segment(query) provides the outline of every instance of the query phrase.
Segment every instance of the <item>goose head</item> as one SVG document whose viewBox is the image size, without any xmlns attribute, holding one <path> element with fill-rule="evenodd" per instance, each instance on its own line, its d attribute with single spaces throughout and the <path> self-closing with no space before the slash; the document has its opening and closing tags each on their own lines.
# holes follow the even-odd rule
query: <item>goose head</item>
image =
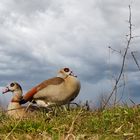
<svg viewBox="0 0 140 140">
<path fill-rule="evenodd" d="M 75 75 L 74 74 L 69 68 L 64 68 L 62 69 L 58 72 L 57 77 L 60 77 L 64 79 L 68 77 L 69 76 L 78 77 Z"/>
<path fill-rule="evenodd" d="M 4 94 L 10 92 L 12 92 L 15 99 L 16 98 L 17 100 L 21 99 L 22 95 L 22 89 L 20 85 L 16 82 L 13 82 L 11 83 L 4 88 L 2 92 Z"/>
</svg>

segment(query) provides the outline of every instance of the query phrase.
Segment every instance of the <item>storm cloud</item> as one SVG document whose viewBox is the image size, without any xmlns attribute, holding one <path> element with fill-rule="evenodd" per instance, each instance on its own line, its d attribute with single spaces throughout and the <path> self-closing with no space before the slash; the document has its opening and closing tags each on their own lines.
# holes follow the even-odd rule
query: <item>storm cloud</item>
<svg viewBox="0 0 140 140">
<path fill-rule="evenodd" d="M 102 93 L 108 93 L 111 91 L 112 83 L 111 81 L 112 75 L 117 76 L 121 66 L 121 55 L 108 49 L 108 45 L 116 50 L 123 51 L 126 47 L 126 36 L 129 32 L 128 23 L 129 12 L 128 5 L 131 4 L 132 12 L 132 21 L 134 25 L 133 28 L 134 35 L 139 36 L 140 32 L 140 10 L 139 12 L 140 1 L 126 0 L 122 1 L 120 0 L 114 1 L 108 0 L 104 1 L 100 0 L 58 0 L 32 0 L 28 1 L 22 0 L 1 0 L 0 7 L 0 79 L 1 87 L 3 87 L 12 81 L 18 81 L 22 86 L 25 92 L 33 86 L 46 79 L 55 76 L 58 70 L 63 67 L 70 67 L 80 80 L 81 82 L 82 88 L 77 100 L 89 100 L 96 101 L 98 96 Z M 134 38 L 131 44 L 131 48 L 129 50 L 126 63 L 127 81 L 133 90 L 133 93 L 138 91 L 140 76 L 138 69 L 131 55 L 130 51 L 137 51 L 135 52 L 138 61 L 140 57 L 140 50 L 139 46 L 140 42 L 140 38 Z M 133 99 L 133 95 L 139 97 L 139 94 L 129 94 L 129 97 Z"/>
</svg>

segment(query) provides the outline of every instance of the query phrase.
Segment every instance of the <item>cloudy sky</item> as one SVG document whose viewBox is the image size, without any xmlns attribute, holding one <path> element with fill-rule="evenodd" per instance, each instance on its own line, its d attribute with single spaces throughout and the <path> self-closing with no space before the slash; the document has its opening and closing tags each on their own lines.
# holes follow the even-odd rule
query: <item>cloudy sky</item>
<svg viewBox="0 0 140 140">
<path fill-rule="evenodd" d="M 138 0 L 94 0 L 1 0 L 0 3 L 0 87 L 2 88 L 12 81 L 16 81 L 20 83 L 25 93 L 27 91 L 35 85 L 49 78 L 54 77 L 59 69 L 63 67 L 70 67 L 77 76 L 81 82 L 82 88 L 77 100 L 81 100 L 84 101 L 89 100 L 96 104 L 101 94 L 106 95 L 110 93 L 113 82 L 119 73 L 122 58 L 120 54 L 115 51 L 110 50 L 108 46 L 123 53 L 126 47 L 126 36 L 129 32 L 128 25 L 129 10 L 127 5 L 131 4 L 132 12 L 133 35 L 138 36 L 140 35 L 140 1 Z M 131 55 L 131 51 L 135 51 L 135 56 L 140 64 L 140 38 L 137 37 L 132 40 L 130 48 L 127 56 L 125 68 L 125 93 L 123 97 L 124 101 L 130 98 L 137 103 L 140 102 L 140 79 L 140 73 Z M 6 100 L 8 95 L 0 95 L 1 101 L 2 102 Z M 122 94 L 122 90 L 117 94 Z"/>
</svg>

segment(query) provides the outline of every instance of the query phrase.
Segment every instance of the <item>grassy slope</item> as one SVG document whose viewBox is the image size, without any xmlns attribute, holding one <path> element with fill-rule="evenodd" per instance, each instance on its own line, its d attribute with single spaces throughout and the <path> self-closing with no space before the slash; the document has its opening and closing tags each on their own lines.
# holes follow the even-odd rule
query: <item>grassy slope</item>
<svg viewBox="0 0 140 140">
<path fill-rule="evenodd" d="M 11 132 L 11 134 L 8 138 L 8 139 L 13 140 L 17 139 L 18 140 L 32 139 L 37 140 L 45 140 L 49 139 L 56 140 L 63 140 L 64 138 L 68 140 L 78 139 L 83 140 L 83 139 L 88 140 L 88 139 L 95 140 L 114 140 L 129 139 L 133 139 L 140 140 L 140 107 L 133 108 L 123 107 L 115 107 L 117 108 L 107 109 L 103 111 L 87 111 L 83 109 L 79 108 L 72 109 L 69 111 L 58 111 L 56 115 L 49 114 L 49 116 L 44 112 L 38 112 L 34 117 L 26 119 L 19 121 L 19 123 L 16 128 L 15 126 L 18 122 L 18 120 L 14 120 L 6 117 L 1 111 L 0 116 L 0 138 L 1 140 L 5 139 L 7 135 Z M 10 131 L 14 128 L 12 132 Z"/>
</svg>

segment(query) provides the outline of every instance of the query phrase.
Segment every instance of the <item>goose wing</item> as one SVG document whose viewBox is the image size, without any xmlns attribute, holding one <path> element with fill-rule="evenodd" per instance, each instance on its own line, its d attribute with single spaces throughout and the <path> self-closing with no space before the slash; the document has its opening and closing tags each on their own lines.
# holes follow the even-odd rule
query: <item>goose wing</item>
<svg viewBox="0 0 140 140">
<path fill-rule="evenodd" d="M 64 83 L 64 79 L 59 77 L 55 77 L 44 81 L 38 85 L 29 90 L 23 97 L 21 101 L 20 100 L 20 104 L 23 104 L 27 102 L 32 100 L 34 95 L 36 94 L 41 90 L 45 88 L 50 85 L 57 85 L 62 83 L 63 81 Z"/>
</svg>

